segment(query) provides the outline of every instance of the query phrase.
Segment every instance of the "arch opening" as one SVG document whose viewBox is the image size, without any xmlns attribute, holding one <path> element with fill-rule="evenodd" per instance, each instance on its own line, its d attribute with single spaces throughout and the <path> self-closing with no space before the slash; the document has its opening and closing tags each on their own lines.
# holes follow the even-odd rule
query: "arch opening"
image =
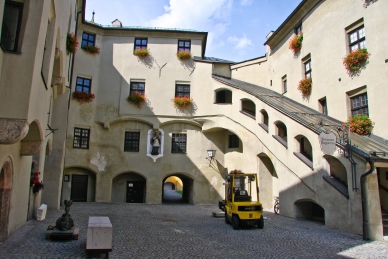
<svg viewBox="0 0 388 259">
<path fill-rule="evenodd" d="M 241 100 L 241 112 L 245 114 L 254 118 L 256 117 L 256 111 L 255 113 L 256 107 L 256 106 L 254 102 L 248 99 L 243 99 L 245 100 Z"/>
<path fill-rule="evenodd" d="M 174 174 L 167 177 L 163 179 L 162 194 L 162 203 L 167 204 L 176 203 L 180 204 L 189 203 L 193 203 L 193 180 L 190 178 L 182 174 Z"/>
<path fill-rule="evenodd" d="M 132 172 L 127 173 L 123 173 L 113 178 L 112 183 L 112 187 L 111 200 L 112 202 L 131 203 L 146 203 L 146 178 L 139 174 Z"/>
<path fill-rule="evenodd" d="M 304 219 L 317 222 L 324 224 L 325 224 L 325 211 L 323 207 L 322 207 L 318 204 L 310 200 L 299 200 L 294 203 L 295 214 L 295 218 Z"/>
<path fill-rule="evenodd" d="M 271 208 L 274 206 L 275 198 L 279 198 L 279 191 L 277 188 L 278 176 L 271 160 L 265 153 L 258 155 L 259 162 L 258 164 L 259 180 L 260 200 L 264 208 Z"/>
<path fill-rule="evenodd" d="M 64 172 L 63 184 L 62 201 L 71 199 L 75 202 L 95 202 L 96 182 L 96 176 L 94 172 L 90 170 L 83 168 L 74 167 L 72 168 L 66 168 Z"/>
<path fill-rule="evenodd" d="M 232 104 L 232 91 L 228 90 L 220 90 L 216 92 L 216 98 L 215 102 L 218 104 Z"/>
</svg>

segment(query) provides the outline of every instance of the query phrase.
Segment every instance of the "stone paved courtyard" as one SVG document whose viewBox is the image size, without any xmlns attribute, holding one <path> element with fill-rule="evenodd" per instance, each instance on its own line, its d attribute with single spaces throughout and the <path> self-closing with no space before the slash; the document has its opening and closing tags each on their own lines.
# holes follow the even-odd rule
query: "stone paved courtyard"
<svg viewBox="0 0 388 259">
<path fill-rule="evenodd" d="M 282 217 L 269 212 L 265 212 L 265 229 L 248 228 L 233 230 L 231 226 L 226 224 L 223 218 L 216 218 L 211 216 L 211 211 L 219 211 L 216 205 L 181 205 L 175 204 L 165 205 L 130 204 L 106 203 L 74 203 L 69 212 L 80 230 L 79 240 L 61 241 L 45 240 L 46 227 L 53 224 L 64 211 L 49 211 L 45 220 L 41 221 L 30 221 L 7 240 L 0 244 L 0 258 L 85 258 L 86 236 L 88 216 L 108 216 L 113 226 L 113 251 L 109 254 L 109 258 L 242 258 L 246 259 L 255 258 L 388 258 L 388 242 L 369 242 L 363 241 L 361 236 L 326 227 L 319 223 Z"/>
</svg>

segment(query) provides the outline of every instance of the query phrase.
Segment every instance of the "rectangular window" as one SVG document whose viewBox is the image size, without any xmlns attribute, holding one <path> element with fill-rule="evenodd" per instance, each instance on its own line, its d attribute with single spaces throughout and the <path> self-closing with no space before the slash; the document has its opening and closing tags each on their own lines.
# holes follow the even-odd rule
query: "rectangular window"
<svg viewBox="0 0 388 259">
<path fill-rule="evenodd" d="M 323 98 L 319 100 L 318 99 L 319 105 L 320 110 L 323 114 L 328 115 L 327 104 L 326 98 Z"/>
<path fill-rule="evenodd" d="M 83 48 L 85 46 L 95 46 L 95 36 L 94 34 L 90 34 L 85 32 L 83 32 L 82 39 L 81 48 Z"/>
<path fill-rule="evenodd" d="M 91 79 L 81 78 L 83 77 L 77 77 L 76 86 L 76 90 L 77 92 L 81 92 L 90 93 L 91 91 Z"/>
<path fill-rule="evenodd" d="M 90 129 L 76 128 L 74 128 L 74 135 L 73 148 L 88 149 L 89 147 L 89 141 Z"/>
<path fill-rule="evenodd" d="M 124 147 L 124 151 L 129 152 L 139 152 L 139 148 L 140 132 L 125 132 L 125 138 Z"/>
<path fill-rule="evenodd" d="M 145 93 L 145 82 L 131 82 L 130 85 L 130 95 L 133 94 L 138 93 L 144 95 Z"/>
<path fill-rule="evenodd" d="M 172 134 L 172 148 L 171 153 L 186 153 L 187 139 L 187 134 Z"/>
<path fill-rule="evenodd" d="M 145 38 L 135 38 L 135 41 L 134 50 L 141 49 L 147 49 L 147 39 Z"/>
<path fill-rule="evenodd" d="M 229 148 L 239 148 L 239 139 L 237 135 L 229 135 Z"/>
<path fill-rule="evenodd" d="M 190 97 L 190 85 L 182 84 L 177 84 L 176 87 L 175 96 L 178 97 L 184 97 L 182 96 Z"/>
<path fill-rule="evenodd" d="M 312 73 L 311 64 L 311 60 L 312 59 L 308 60 L 304 63 L 305 77 L 310 78 L 311 78 L 311 71 Z"/>
<path fill-rule="evenodd" d="M 302 31 L 302 24 L 299 25 L 299 26 L 294 29 L 294 33 L 297 35 L 299 35 Z"/>
<path fill-rule="evenodd" d="M 367 93 L 366 93 L 350 98 L 351 104 L 351 112 L 352 116 L 354 116 L 360 114 L 365 114 L 369 116 L 368 107 L 368 102 Z"/>
<path fill-rule="evenodd" d="M 182 51 L 189 52 L 191 51 L 191 41 L 189 40 L 178 40 L 178 52 Z"/>
<path fill-rule="evenodd" d="M 283 92 L 284 93 L 288 92 L 287 91 L 287 76 L 285 76 L 287 75 L 283 76 L 282 80 Z"/>
<path fill-rule="evenodd" d="M 365 30 L 363 26 L 362 26 L 348 33 L 349 39 L 349 47 L 350 51 L 354 51 L 358 49 L 366 48 L 365 35 Z"/>
<path fill-rule="evenodd" d="M 22 16 L 23 4 L 18 2 L 10 1 L 6 1 L 5 3 L 3 16 L 3 20 L 1 36 L 1 45 L 5 50 L 9 51 L 16 52 L 18 48 L 18 43 L 20 31 Z"/>
</svg>

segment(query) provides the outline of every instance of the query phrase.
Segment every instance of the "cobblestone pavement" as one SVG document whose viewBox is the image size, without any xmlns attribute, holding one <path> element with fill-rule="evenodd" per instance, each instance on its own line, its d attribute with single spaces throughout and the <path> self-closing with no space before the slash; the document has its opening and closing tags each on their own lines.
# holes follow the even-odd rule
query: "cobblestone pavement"
<svg viewBox="0 0 388 259">
<path fill-rule="evenodd" d="M 113 251 L 108 254 L 110 258 L 240 258 L 246 259 L 255 258 L 388 258 L 388 242 L 369 242 L 363 241 L 361 236 L 330 228 L 315 222 L 297 220 L 276 215 L 269 212 L 264 212 L 266 217 L 264 229 L 248 228 L 233 230 L 230 225 L 225 224 L 224 218 L 216 218 L 211 216 L 211 211 L 218 211 L 217 205 L 160 205 L 104 203 L 74 203 L 69 212 L 80 230 L 79 240 L 59 241 L 45 240 L 46 227 L 53 224 L 64 211 L 49 211 L 45 220 L 41 221 L 30 221 L 0 245 L 0 258 L 85 258 L 86 236 L 88 216 L 108 216 L 113 226 Z"/>
</svg>

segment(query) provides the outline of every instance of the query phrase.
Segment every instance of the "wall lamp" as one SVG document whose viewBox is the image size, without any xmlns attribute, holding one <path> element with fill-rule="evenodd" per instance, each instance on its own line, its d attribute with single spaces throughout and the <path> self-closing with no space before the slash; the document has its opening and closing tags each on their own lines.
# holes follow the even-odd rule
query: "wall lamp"
<svg viewBox="0 0 388 259">
<path fill-rule="evenodd" d="M 215 159 L 214 156 L 215 158 L 216 150 L 207 150 L 208 156 L 208 158 L 207 158 L 209 161 L 209 167 L 210 165 L 212 160 Z"/>
</svg>

